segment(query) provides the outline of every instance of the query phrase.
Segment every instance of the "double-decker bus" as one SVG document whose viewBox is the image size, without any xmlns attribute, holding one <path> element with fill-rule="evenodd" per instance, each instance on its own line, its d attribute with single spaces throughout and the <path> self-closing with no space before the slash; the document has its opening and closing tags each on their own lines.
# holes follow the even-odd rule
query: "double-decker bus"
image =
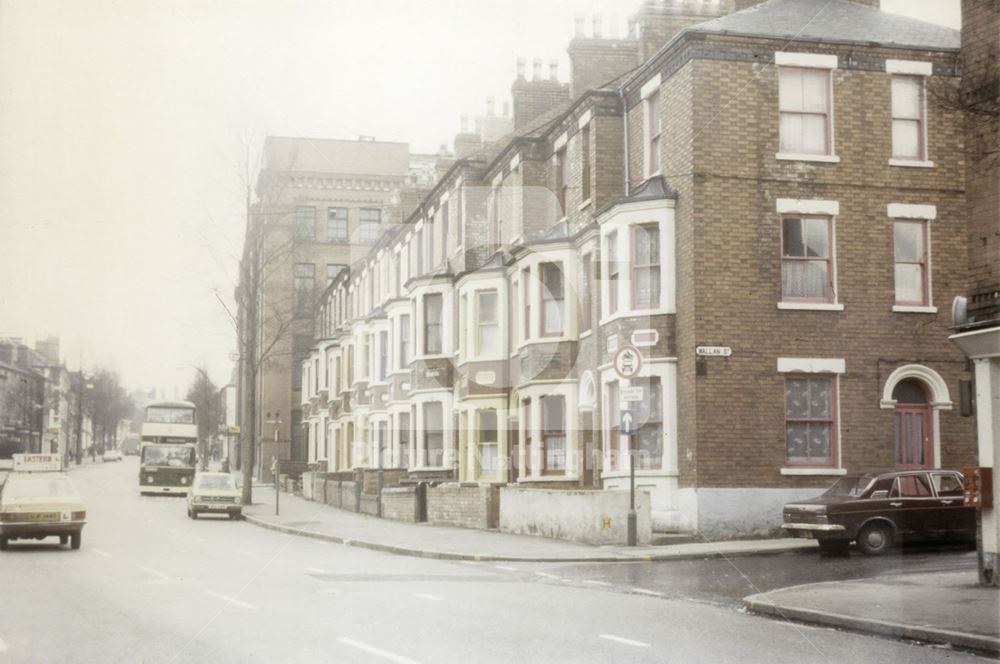
<svg viewBox="0 0 1000 664">
<path fill-rule="evenodd" d="M 151 402 L 146 407 L 141 433 L 139 484 L 141 494 L 186 494 L 195 474 L 197 455 L 196 451 L 198 436 L 195 404 L 187 401 Z"/>
</svg>

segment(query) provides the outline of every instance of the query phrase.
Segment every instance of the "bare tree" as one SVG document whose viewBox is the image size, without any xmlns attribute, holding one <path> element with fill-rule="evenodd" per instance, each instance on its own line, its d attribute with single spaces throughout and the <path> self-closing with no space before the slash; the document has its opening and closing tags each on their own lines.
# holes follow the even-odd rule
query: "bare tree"
<svg viewBox="0 0 1000 664">
<path fill-rule="evenodd" d="M 87 382 L 87 389 L 82 390 L 83 400 L 83 410 L 91 419 L 94 437 L 91 453 L 94 458 L 97 452 L 115 444 L 113 438 L 116 434 L 119 422 L 131 416 L 134 406 L 120 382 L 118 375 L 108 369 L 100 368 Z"/>
<path fill-rule="evenodd" d="M 207 469 L 209 455 L 208 442 L 216 436 L 219 430 L 219 417 L 220 405 L 218 395 L 218 389 L 203 368 L 195 367 L 197 372 L 194 380 L 188 390 L 186 398 L 196 405 L 198 416 L 197 420 L 198 436 L 199 462 L 202 469 Z"/>
</svg>

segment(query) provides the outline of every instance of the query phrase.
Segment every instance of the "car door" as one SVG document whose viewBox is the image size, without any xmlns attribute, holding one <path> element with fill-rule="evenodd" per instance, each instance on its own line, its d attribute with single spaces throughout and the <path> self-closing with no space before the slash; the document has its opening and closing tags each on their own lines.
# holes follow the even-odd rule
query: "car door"
<svg viewBox="0 0 1000 664">
<path fill-rule="evenodd" d="M 975 538 L 975 509 L 964 505 L 964 495 L 962 477 L 959 473 L 952 471 L 936 471 L 931 474 L 932 484 L 934 488 L 939 507 L 935 516 L 936 530 L 940 537 L 964 539 Z"/>
<path fill-rule="evenodd" d="M 897 476 L 889 496 L 889 506 L 892 517 L 897 526 L 897 534 L 905 538 L 914 539 L 928 537 L 935 528 L 934 519 L 940 506 L 939 501 L 933 493 L 926 473 L 908 473 Z"/>
</svg>

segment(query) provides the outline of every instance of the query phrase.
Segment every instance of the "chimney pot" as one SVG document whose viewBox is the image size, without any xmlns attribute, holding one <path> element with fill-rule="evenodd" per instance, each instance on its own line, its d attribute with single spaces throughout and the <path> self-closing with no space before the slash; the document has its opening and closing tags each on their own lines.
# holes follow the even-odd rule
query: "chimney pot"
<svg viewBox="0 0 1000 664">
<path fill-rule="evenodd" d="M 552 81 L 558 81 L 558 61 L 552 59 L 549 64 L 549 79 Z"/>
<path fill-rule="evenodd" d="M 575 37 L 580 38 L 585 37 L 585 18 L 584 14 L 578 13 L 575 16 Z"/>
<path fill-rule="evenodd" d="M 542 60 L 539 58 L 533 58 L 533 80 L 540 81 L 542 76 L 541 72 L 542 68 Z"/>
<path fill-rule="evenodd" d="M 603 36 L 602 24 L 603 18 L 601 14 L 594 14 L 592 18 L 593 24 L 593 39 L 601 39 Z"/>
<path fill-rule="evenodd" d="M 518 57 L 516 63 L 516 75 L 518 80 L 524 80 L 525 76 L 525 67 L 526 65 L 525 58 L 521 57 Z"/>
</svg>

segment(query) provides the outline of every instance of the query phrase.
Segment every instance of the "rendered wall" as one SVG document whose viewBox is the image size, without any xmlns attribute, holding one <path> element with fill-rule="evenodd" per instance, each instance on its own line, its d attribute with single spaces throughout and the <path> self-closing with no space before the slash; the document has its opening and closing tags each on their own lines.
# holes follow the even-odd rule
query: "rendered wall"
<svg viewBox="0 0 1000 664">
<path fill-rule="evenodd" d="M 565 491 L 530 489 L 518 487 L 502 487 L 500 491 L 500 531 L 518 534 L 533 535 L 596 544 L 609 544 L 624 545 L 627 541 L 627 516 L 629 508 L 629 494 L 625 491 Z M 651 514 L 649 493 L 636 492 L 636 503 L 638 544 L 647 546 L 651 540 Z"/>
</svg>

